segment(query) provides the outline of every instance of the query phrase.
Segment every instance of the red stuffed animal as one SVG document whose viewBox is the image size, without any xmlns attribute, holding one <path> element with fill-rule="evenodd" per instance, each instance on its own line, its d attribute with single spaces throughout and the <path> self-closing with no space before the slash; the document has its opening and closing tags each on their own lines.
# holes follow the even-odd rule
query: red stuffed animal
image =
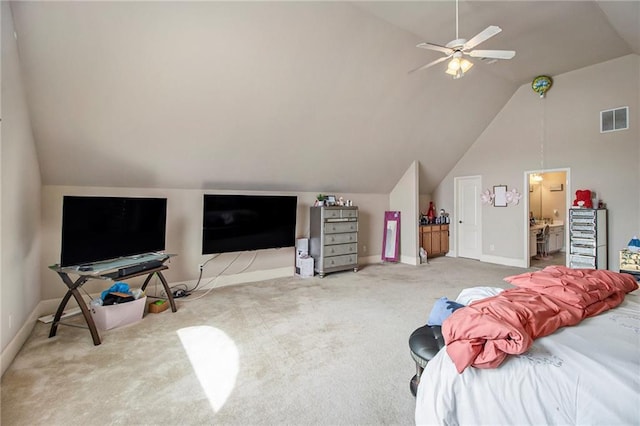
<svg viewBox="0 0 640 426">
<path fill-rule="evenodd" d="M 591 191 L 589 190 L 577 190 L 576 193 L 576 198 L 573 202 L 573 206 L 575 206 L 587 208 L 593 208 L 591 196 Z"/>
</svg>

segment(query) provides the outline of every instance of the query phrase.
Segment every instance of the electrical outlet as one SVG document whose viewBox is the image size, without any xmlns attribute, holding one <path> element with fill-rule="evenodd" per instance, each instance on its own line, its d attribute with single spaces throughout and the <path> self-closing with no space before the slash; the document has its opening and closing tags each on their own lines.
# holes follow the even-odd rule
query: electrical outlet
<svg viewBox="0 0 640 426">
<path fill-rule="evenodd" d="M 495 251 L 495 247 L 492 243 L 489 247 L 490 251 Z"/>
<path fill-rule="evenodd" d="M 11 330 L 13 325 L 12 315 L 11 312 L 8 316 L 8 320 L 9 330 Z"/>
<path fill-rule="evenodd" d="M 367 246 L 365 245 L 363 245 L 363 253 L 366 253 L 367 251 Z"/>
</svg>

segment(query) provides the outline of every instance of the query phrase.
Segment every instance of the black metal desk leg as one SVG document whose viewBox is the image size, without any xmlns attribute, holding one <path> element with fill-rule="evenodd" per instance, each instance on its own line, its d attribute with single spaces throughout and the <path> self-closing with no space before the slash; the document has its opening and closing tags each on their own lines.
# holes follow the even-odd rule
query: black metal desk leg
<svg viewBox="0 0 640 426">
<path fill-rule="evenodd" d="M 76 288 L 72 290 L 73 295 L 77 302 L 82 312 L 91 333 L 93 339 L 94 345 L 101 345 L 101 339 L 97 330 L 95 323 L 91 314 L 86 304 L 81 295 Z"/>
<path fill-rule="evenodd" d="M 141 288 L 143 292 L 150 281 L 151 277 L 155 274 L 157 274 L 161 281 L 163 285 L 166 294 L 172 308 L 172 312 L 176 312 L 177 310 L 174 299 L 169 286 L 166 280 L 163 275 L 159 270 L 148 275 L 145 280 Z"/>
<path fill-rule="evenodd" d="M 160 271 L 157 271 L 156 273 L 160 279 L 164 287 L 172 309 L 172 312 L 176 312 L 177 310 L 173 296 L 173 295 L 170 290 L 170 288 L 166 280 L 163 275 Z"/>
<path fill-rule="evenodd" d="M 50 332 L 49 337 L 50 338 L 55 336 L 57 331 L 57 327 L 61 317 L 68 302 L 68 301 L 72 295 L 71 289 L 69 289 L 61 301 L 54 317 L 51 328 Z"/>
<path fill-rule="evenodd" d="M 77 281 L 73 282 L 66 273 L 59 273 L 58 274 L 69 289 L 63 298 L 55 314 L 49 337 L 55 336 L 60 319 L 71 296 L 73 296 L 82 312 L 93 339 L 94 345 L 100 345 L 101 341 L 100 337 L 90 312 L 83 298 L 77 289 L 83 285 L 87 281 L 88 277 L 80 277 Z"/>
</svg>

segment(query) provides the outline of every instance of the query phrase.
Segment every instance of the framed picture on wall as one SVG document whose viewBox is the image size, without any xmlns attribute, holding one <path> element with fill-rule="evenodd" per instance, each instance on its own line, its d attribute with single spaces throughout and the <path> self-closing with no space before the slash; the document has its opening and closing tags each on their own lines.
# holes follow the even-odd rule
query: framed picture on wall
<svg viewBox="0 0 640 426">
<path fill-rule="evenodd" d="M 507 207 L 507 201 L 506 197 L 507 187 L 506 185 L 498 185 L 493 187 L 494 191 L 494 206 L 497 207 Z"/>
<path fill-rule="evenodd" d="M 563 184 L 561 183 L 557 184 L 551 184 L 550 187 L 550 191 L 554 192 L 563 191 Z"/>
</svg>

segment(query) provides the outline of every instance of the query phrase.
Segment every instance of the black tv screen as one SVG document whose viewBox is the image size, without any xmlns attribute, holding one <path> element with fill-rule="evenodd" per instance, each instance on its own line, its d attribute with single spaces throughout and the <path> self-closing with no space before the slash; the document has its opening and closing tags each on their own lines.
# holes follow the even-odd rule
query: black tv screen
<svg viewBox="0 0 640 426">
<path fill-rule="evenodd" d="M 216 195 L 205 194 L 203 206 L 203 223 L 202 254 L 210 254 L 287 247 L 295 246 L 295 237 L 297 202 L 297 196 Z"/>
<path fill-rule="evenodd" d="M 73 266 L 122 257 L 165 250 L 166 213 L 167 205 L 167 198 L 142 198 L 85 196 L 63 196 L 61 266 Z"/>
</svg>

